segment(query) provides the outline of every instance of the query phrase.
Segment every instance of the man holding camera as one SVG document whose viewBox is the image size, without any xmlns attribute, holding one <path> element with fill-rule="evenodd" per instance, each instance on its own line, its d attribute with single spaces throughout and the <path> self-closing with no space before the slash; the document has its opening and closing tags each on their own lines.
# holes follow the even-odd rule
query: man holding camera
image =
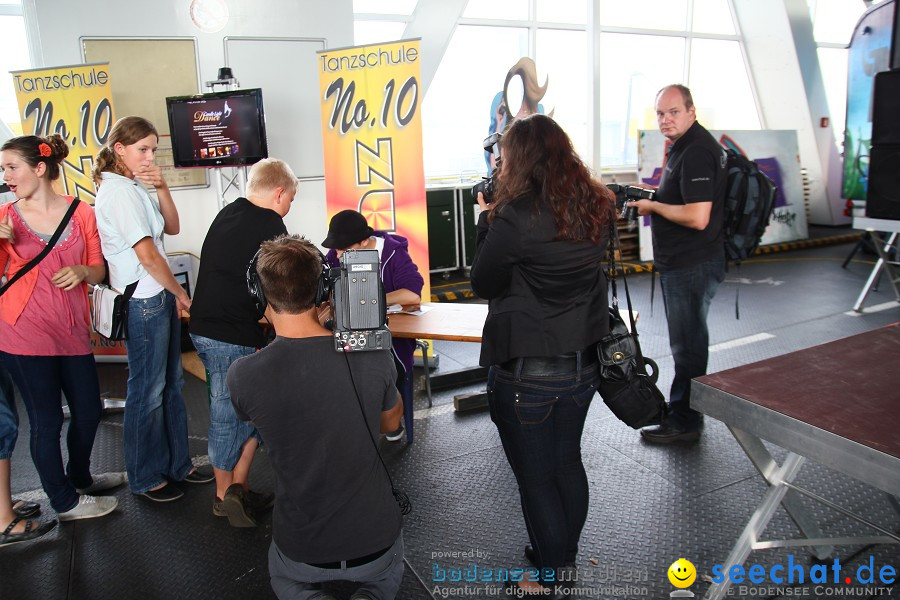
<svg viewBox="0 0 900 600">
<path fill-rule="evenodd" d="M 389 352 L 354 352 L 343 354 L 335 351 L 332 333 L 319 323 L 317 305 L 323 270 L 321 255 L 316 247 L 303 238 L 284 236 L 261 244 L 254 271 L 248 274 L 266 307 L 266 313 L 277 333 L 276 340 L 257 353 L 237 360 L 229 369 L 227 381 L 237 416 L 252 423 L 265 440 L 277 483 L 269 561 L 271 584 L 279 599 L 332 599 L 321 588 L 321 582 L 344 579 L 363 583 L 351 599 L 393 599 L 398 592 L 404 570 L 400 512 L 374 441 L 377 434 L 398 428 L 403 407 L 394 384 L 396 373 Z"/>
<path fill-rule="evenodd" d="M 386 294 L 387 305 L 400 305 L 405 308 L 416 307 L 421 303 L 421 292 L 424 280 L 408 251 L 408 240 L 401 236 L 381 231 L 374 231 L 361 213 L 348 209 L 337 213 L 331 219 L 327 236 L 321 245 L 330 249 L 326 256 L 329 266 L 338 267 L 341 255 L 348 250 L 377 250 L 381 266 L 380 273 Z M 397 389 L 412 398 L 413 355 L 415 350 L 415 339 L 393 338 L 392 346 L 397 372 Z M 388 433 L 385 438 L 390 441 L 400 441 L 404 432 L 402 425 L 394 431 Z M 412 414 L 410 410 L 406 421 L 411 424 Z"/>
<path fill-rule="evenodd" d="M 682 85 L 671 85 L 661 89 L 656 98 L 656 112 L 660 131 L 670 142 L 659 187 L 654 199 L 643 199 L 628 203 L 642 215 L 651 215 L 655 270 L 659 270 L 675 372 L 669 400 L 670 415 L 662 425 L 641 430 L 643 439 L 651 443 L 692 443 L 699 439 L 703 416 L 689 406 L 691 379 L 706 374 L 709 340 L 707 321 L 708 309 L 719 285 L 724 280 L 725 260 L 723 241 L 723 216 L 726 187 L 725 152 L 713 136 L 697 122 L 690 90 Z"/>
<path fill-rule="evenodd" d="M 297 179 L 288 164 L 270 157 L 254 164 L 250 171 L 246 198 L 239 198 L 220 211 L 211 225 L 203 244 L 201 265 L 191 310 L 190 334 L 206 371 L 209 389 L 210 423 L 208 441 L 209 457 L 216 480 L 216 494 L 212 509 L 213 515 L 227 517 L 233 527 L 252 527 L 257 525 L 256 513 L 271 507 L 274 499 L 272 493 L 260 494 L 248 488 L 249 473 L 259 442 L 259 435 L 250 424 L 240 421 L 235 414 L 225 381 L 228 368 L 237 358 L 251 354 L 265 345 L 265 334 L 259 322 L 261 316 L 252 297 L 247 293 L 246 276 L 247 266 L 262 242 L 287 233 L 283 220 L 290 209 L 297 189 Z"/>
</svg>

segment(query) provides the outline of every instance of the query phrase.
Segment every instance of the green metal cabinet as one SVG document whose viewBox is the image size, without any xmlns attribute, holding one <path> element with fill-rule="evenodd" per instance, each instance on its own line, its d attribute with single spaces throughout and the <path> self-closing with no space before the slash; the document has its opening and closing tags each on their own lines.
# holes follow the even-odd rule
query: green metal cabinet
<svg viewBox="0 0 900 600">
<path fill-rule="evenodd" d="M 429 260 L 431 272 L 451 271 L 460 268 L 457 231 L 458 225 L 456 189 L 434 189 L 426 191 Z"/>
</svg>

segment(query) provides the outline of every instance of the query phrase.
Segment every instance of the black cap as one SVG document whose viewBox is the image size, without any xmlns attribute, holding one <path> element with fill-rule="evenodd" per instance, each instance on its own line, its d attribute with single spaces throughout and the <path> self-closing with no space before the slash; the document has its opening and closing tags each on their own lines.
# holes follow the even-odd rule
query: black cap
<svg viewBox="0 0 900 600">
<path fill-rule="evenodd" d="M 335 249 L 345 249 L 370 237 L 374 231 L 368 224 L 364 216 L 356 211 L 348 209 L 335 214 L 331 219 L 327 236 L 322 243 L 323 247 Z"/>
</svg>

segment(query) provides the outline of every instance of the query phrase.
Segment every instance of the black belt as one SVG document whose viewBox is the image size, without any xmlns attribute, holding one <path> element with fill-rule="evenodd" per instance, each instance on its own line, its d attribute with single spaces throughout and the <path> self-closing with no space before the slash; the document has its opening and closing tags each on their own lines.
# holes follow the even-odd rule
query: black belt
<svg viewBox="0 0 900 600">
<path fill-rule="evenodd" d="M 346 568 L 358 567 L 369 563 L 379 558 L 389 551 L 392 546 L 388 547 L 365 556 L 345 561 L 343 561 L 346 565 Z M 338 569 L 342 568 L 342 561 L 337 561 L 338 562 L 318 563 L 306 563 L 313 567 L 325 569 Z"/>
<path fill-rule="evenodd" d="M 579 367 L 577 352 L 560 355 L 544 357 L 526 357 L 510 359 L 498 365 L 501 369 L 522 375 L 563 375 L 577 372 Z M 597 363 L 598 359 L 595 348 L 593 346 L 581 351 L 580 367 L 582 370 Z"/>
</svg>

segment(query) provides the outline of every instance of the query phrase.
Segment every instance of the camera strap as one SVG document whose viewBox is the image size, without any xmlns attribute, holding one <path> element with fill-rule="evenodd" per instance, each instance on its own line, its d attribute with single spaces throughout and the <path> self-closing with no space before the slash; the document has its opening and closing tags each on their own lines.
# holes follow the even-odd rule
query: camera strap
<svg viewBox="0 0 900 600">
<path fill-rule="evenodd" d="M 618 231 L 615 220 L 611 218 L 609 237 L 608 260 L 608 275 L 612 292 L 612 305 L 621 318 L 618 301 L 616 279 L 617 274 L 616 253 L 619 249 Z M 635 343 L 636 358 L 639 369 L 642 373 L 646 373 L 645 362 L 638 339 L 638 334 L 634 318 L 633 309 L 624 266 L 619 259 L 622 280 L 625 291 L 626 303 L 628 310 L 630 333 Z"/>
</svg>

